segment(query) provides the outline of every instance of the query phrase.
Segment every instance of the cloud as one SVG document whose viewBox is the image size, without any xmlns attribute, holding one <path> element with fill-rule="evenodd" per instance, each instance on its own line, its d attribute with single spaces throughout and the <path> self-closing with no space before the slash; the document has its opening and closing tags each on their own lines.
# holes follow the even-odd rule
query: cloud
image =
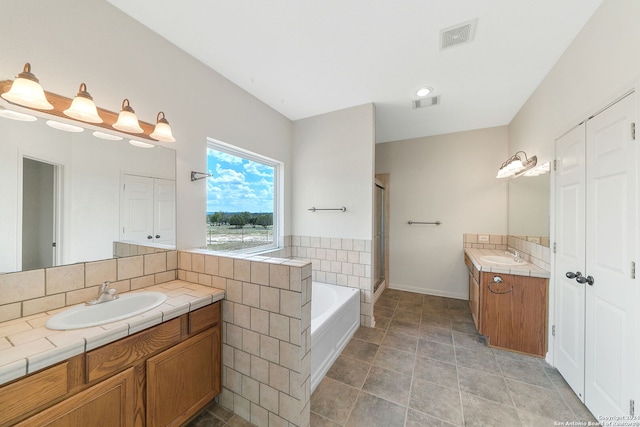
<svg viewBox="0 0 640 427">
<path fill-rule="evenodd" d="M 274 168 L 224 153 L 217 152 L 208 148 L 208 169 L 214 176 L 207 178 L 207 212 L 213 212 L 217 211 L 232 212 L 244 211 L 255 212 L 273 212 L 273 190 Z"/>
</svg>

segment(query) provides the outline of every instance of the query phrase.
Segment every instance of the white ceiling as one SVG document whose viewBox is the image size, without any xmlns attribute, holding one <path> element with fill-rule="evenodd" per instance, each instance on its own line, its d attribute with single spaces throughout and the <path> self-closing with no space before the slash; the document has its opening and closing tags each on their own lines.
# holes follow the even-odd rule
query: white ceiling
<svg viewBox="0 0 640 427">
<path fill-rule="evenodd" d="M 112 4 L 238 85 L 290 119 L 295 120 L 371 102 L 376 104 L 376 135 L 377 143 L 508 124 L 598 7 L 603 0 L 322 0 L 234 0 L 107 0 Z M 440 30 L 477 18 L 477 28 L 473 43 L 439 50 Z M 441 95 L 441 105 L 415 110 L 411 106 L 416 90 L 424 85 L 433 86 L 433 95 Z"/>
</svg>

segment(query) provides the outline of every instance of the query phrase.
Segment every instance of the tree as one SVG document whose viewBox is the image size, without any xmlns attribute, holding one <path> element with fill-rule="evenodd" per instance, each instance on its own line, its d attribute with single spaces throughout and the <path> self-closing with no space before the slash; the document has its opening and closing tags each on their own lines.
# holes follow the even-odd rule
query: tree
<svg viewBox="0 0 640 427">
<path fill-rule="evenodd" d="M 223 222 L 224 214 L 223 212 L 216 212 L 209 215 L 208 218 L 209 223 L 213 225 L 217 225 Z"/>
<path fill-rule="evenodd" d="M 256 225 L 259 225 L 265 228 L 265 229 L 269 226 L 273 225 L 273 215 L 274 214 L 271 213 L 267 214 L 263 214 L 259 215 L 256 219 Z"/>
<path fill-rule="evenodd" d="M 229 224 L 236 227 L 237 228 L 242 228 L 247 222 L 244 217 L 245 216 L 238 214 L 234 214 L 229 220 Z"/>
</svg>

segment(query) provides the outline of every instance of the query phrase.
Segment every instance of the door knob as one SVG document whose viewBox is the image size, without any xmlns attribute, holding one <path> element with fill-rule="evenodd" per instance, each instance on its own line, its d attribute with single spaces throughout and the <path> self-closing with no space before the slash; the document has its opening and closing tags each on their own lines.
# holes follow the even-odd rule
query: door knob
<svg viewBox="0 0 640 427">
<path fill-rule="evenodd" d="M 593 286 L 594 282 L 594 278 L 591 276 L 583 277 L 585 276 L 579 276 L 581 277 L 577 277 L 576 280 L 577 282 L 582 284 L 586 283 L 590 285 L 591 286 Z"/>
<path fill-rule="evenodd" d="M 156 235 L 155 238 L 157 239 L 161 237 L 160 235 Z"/>
<path fill-rule="evenodd" d="M 567 278 L 571 279 L 583 277 L 581 272 L 577 271 L 579 272 L 574 273 L 572 272 L 568 272 L 565 274 Z"/>
<path fill-rule="evenodd" d="M 147 239 L 151 239 L 154 237 L 152 235 L 148 235 L 147 238 Z"/>
</svg>

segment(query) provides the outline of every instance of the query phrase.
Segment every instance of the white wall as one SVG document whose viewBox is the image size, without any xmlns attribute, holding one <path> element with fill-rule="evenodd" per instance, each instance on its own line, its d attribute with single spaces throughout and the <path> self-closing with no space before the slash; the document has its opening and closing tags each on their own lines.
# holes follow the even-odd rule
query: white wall
<svg viewBox="0 0 640 427">
<path fill-rule="evenodd" d="M 640 78 L 640 3 L 636 0 L 605 0 L 586 25 L 509 125 L 509 137 L 510 151 L 524 150 L 538 155 L 539 160 L 546 161 L 553 158 L 554 141 L 565 132 L 609 103 L 629 89 Z M 555 286 L 552 273 L 550 289 L 549 325 L 554 325 L 554 298 Z M 549 333 L 549 351 L 548 360 L 553 360 L 553 338 Z M 640 287 L 634 297 L 640 307 Z M 637 316 L 636 328 L 640 328 L 640 316 Z M 640 355 L 640 339 L 636 352 Z M 553 216 L 551 233 L 553 245 Z M 640 379 L 640 371 L 634 374 Z"/>
<path fill-rule="evenodd" d="M 552 159 L 555 139 L 623 93 L 640 75 L 640 3 L 636 0 L 606 0 L 593 16 L 532 95 L 526 102 L 509 125 L 509 138 L 510 152 L 521 150 L 537 155 L 539 164 Z"/>
<path fill-rule="evenodd" d="M 372 214 L 373 198 L 375 127 L 375 110 L 373 104 L 364 105 L 296 121 L 293 126 L 293 163 L 292 170 L 293 192 L 292 197 L 293 235 L 302 236 L 327 237 L 372 240 Z M 347 208 L 347 212 L 333 211 L 309 212 L 308 208 L 338 208 L 343 206 Z"/>
<path fill-rule="evenodd" d="M 507 127 L 491 128 L 380 144 L 376 145 L 376 173 L 389 173 L 391 185 L 390 196 L 390 247 L 389 252 L 390 286 L 394 288 L 464 299 L 468 297 L 468 281 L 463 256 L 463 233 L 507 234 L 507 181 L 495 179 L 498 167 L 507 157 Z M 419 221 L 442 221 L 442 225 L 407 225 L 408 220 Z"/>
<path fill-rule="evenodd" d="M 173 144 L 163 144 L 177 149 L 177 245 L 179 249 L 202 246 L 205 242 L 206 181 L 190 182 L 190 171 L 206 171 L 206 138 L 210 137 L 285 162 L 285 178 L 289 177 L 291 161 L 291 122 L 235 85 L 102 0 L 22 0 L 18 2 L 5 2 L 0 18 L 2 59 L 0 63 L 0 79 L 13 79 L 27 61 L 32 63 L 32 70 L 46 90 L 69 97 L 74 97 L 81 82 L 85 82 L 97 105 L 112 111 L 119 111 L 123 98 L 128 98 L 140 119 L 153 123 L 159 110 L 165 111 L 177 141 Z M 289 207 L 291 180 L 285 179 L 285 218 L 290 218 Z M 290 235 L 290 221 L 286 219 L 283 232 Z"/>
</svg>

